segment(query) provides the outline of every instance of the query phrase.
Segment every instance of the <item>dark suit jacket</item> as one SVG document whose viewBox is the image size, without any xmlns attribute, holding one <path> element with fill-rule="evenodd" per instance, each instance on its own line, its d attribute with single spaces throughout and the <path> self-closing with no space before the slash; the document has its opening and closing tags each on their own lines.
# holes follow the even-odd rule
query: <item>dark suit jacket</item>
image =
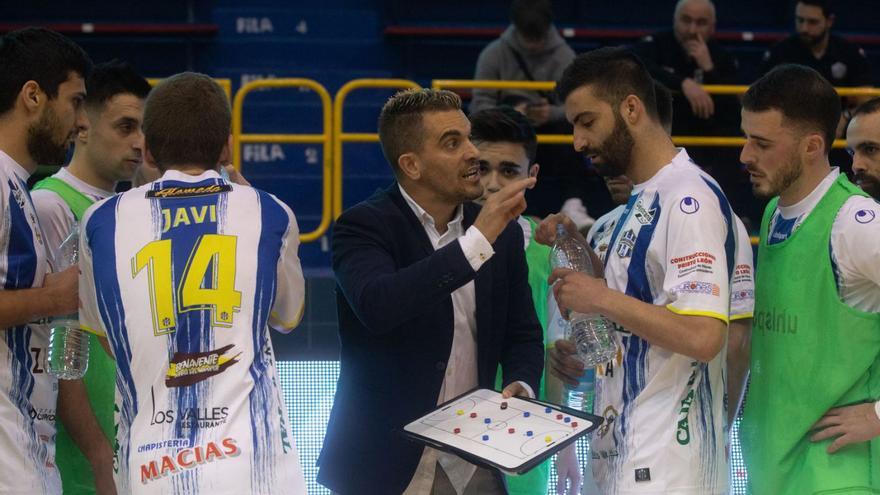
<svg viewBox="0 0 880 495">
<path fill-rule="evenodd" d="M 337 282 L 337 301 L 341 350 L 341 371 L 327 433 L 319 461 L 318 482 L 343 495 L 401 494 L 412 478 L 424 447 L 401 436 L 402 427 L 436 407 L 453 341 L 453 311 L 451 293 L 470 281 L 475 280 L 479 387 L 493 388 L 498 363 L 503 365 L 504 385 L 521 379 L 537 391 L 543 367 L 542 333 L 531 299 L 523 246 L 523 231 L 512 221 L 492 245 L 496 253 L 475 273 L 457 240 L 435 251 L 421 224 L 395 184 L 343 213 L 335 225 L 333 239 L 333 266 Z M 464 204 L 464 229 L 470 227 L 479 212 L 479 205 Z"/>
</svg>

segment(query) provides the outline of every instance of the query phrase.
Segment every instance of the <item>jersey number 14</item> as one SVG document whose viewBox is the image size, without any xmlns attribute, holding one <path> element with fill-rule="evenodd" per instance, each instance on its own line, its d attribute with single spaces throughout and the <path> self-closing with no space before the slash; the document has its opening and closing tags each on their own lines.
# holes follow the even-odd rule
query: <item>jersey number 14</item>
<svg viewBox="0 0 880 495">
<path fill-rule="evenodd" d="M 212 327 L 232 327 L 233 315 L 240 310 L 242 293 L 235 289 L 236 257 L 237 237 L 218 234 L 205 234 L 198 238 L 188 259 L 178 286 L 174 287 L 172 259 L 172 239 L 165 239 L 153 241 L 144 246 L 132 259 L 132 278 L 136 277 L 146 267 L 147 273 L 154 332 L 156 336 L 173 332 L 177 325 L 177 313 L 210 309 Z"/>
</svg>

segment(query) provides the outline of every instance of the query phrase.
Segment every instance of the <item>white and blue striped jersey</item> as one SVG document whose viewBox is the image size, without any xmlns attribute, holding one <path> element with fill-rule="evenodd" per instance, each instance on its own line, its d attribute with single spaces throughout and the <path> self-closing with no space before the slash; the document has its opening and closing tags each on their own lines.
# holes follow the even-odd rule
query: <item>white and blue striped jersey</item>
<svg viewBox="0 0 880 495">
<path fill-rule="evenodd" d="M 602 494 L 660 493 L 709 494 L 727 493 L 729 488 L 725 403 L 725 353 L 724 349 L 709 363 L 702 363 L 659 347 L 617 326 L 618 356 L 597 370 L 595 413 L 606 418 L 591 440 L 593 475 Z M 683 149 L 674 159 L 646 182 L 638 184 L 610 230 L 603 252 L 607 286 L 648 303 L 663 306 L 678 314 L 710 316 L 728 322 L 738 234 L 732 209 L 715 181 L 692 162 Z"/>
<path fill-rule="evenodd" d="M 731 282 L 730 305 L 730 321 L 752 318 L 754 310 L 754 256 L 748 231 L 739 217 L 735 215 L 733 217 L 737 226 L 737 237 L 736 264 L 734 268 L 734 275 Z M 625 204 L 617 207 L 599 218 L 590 229 L 586 237 L 587 242 L 603 263 L 606 257 L 608 246 L 616 224 L 625 208 Z"/>
<path fill-rule="evenodd" d="M 47 371 L 48 328 L 40 326 L 23 325 L 1 330 L 5 345 L 0 352 L 0 442 L 4 453 L 0 458 L 0 494 L 61 493 L 60 477 L 54 463 L 55 407 L 57 392 L 57 382 Z M 0 280 L 5 291 L 41 287 L 49 267 L 44 239 L 27 187 L 28 172 L 6 154 L 0 150 L 0 188 L 2 215 L 0 222 Z"/>
<path fill-rule="evenodd" d="M 172 169 L 159 180 L 95 204 L 84 215 L 81 239 L 80 324 L 97 334 L 106 336 L 117 362 L 117 421 L 116 482 L 120 493 L 167 494 L 305 494 L 304 480 L 281 392 L 268 327 L 288 332 L 300 321 L 304 299 L 304 281 L 298 257 L 298 227 L 292 211 L 274 196 L 252 188 L 227 183 L 213 170 L 194 177 Z"/>
</svg>

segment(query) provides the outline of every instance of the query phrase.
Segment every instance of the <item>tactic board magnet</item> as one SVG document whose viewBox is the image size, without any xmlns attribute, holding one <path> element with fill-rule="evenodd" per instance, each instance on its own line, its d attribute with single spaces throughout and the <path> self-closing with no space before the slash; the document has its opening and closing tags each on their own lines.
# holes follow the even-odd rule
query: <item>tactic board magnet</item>
<svg viewBox="0 0 880 495">
<path fill-rule="evenodd" d="M 499 469 L 508 473 L 521 474 L 528 471 L 582 436 L 596 429 L 604 419 L 600 417 L 561 406 L 518 397 L 503 399 L 500 393 L 485 389 L 475 389 L 441 405 L 435 410 L 405 426 L 402 432 L 409 438 L 442 450 L 453 453 L 474 464 Z"/>
</svg>

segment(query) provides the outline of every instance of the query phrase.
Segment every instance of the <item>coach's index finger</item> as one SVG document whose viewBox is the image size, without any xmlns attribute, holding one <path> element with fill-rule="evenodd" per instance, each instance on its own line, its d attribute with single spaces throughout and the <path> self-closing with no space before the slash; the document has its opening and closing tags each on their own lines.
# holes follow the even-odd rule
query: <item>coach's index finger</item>
<svg viewBox="0 0 880 495">
<path fill-rule="evenodd" d="M 504 201 L 512 197 L 528 188 L 533 188 L 537 180 L 535 177 L 528 177 L 513 182 L 507 185 L 491 196 L 489 199 L 496 198 L 499 203 Z"/>
</svg>

